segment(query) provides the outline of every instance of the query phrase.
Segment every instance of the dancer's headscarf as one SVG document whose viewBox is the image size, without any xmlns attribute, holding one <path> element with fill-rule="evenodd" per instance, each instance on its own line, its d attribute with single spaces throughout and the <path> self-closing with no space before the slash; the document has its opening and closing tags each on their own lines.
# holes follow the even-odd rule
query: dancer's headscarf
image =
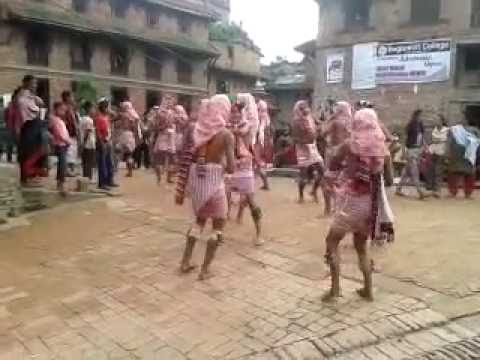
<svg viewBox="0 0 480 360">
<path fill-rule="evenodd" d="M 371 109 L 363 109 L 356 112 L 352 125 L 351 144 L 351 149 L 352 153 L 358 156 L 367 163 L 378 167 L 383 166 L 384 158 L 386 154 L 385 136 L 380 126 L 376 112 Z"/>
<path fill-rule="evenodd" d="M 352 118 L 352 107 L 348 102 L 344 101 L 340 101 L 335 104 L 334 113 L 334 117 L 337 118 L 345 119 L 346 122 L 347 120 L 349 124 L 351 124 Z"/>
<path fill-rule="evenodd" d="M 225 95 L 216 95 L 207 102 L 202 102 L 197 121 L 194 128 L 193 137 L 194 143 L 196 148 L 200 147 L 206 144 L 223 129 L 225 128 L 229 118 L 231 110 L 231 104 L 229 98 Z"/>
<path fill-rule="evenodd" d="M 252 94 L 248 93 L 242 93 L 237 95 L 237 101 L 245 105 L 243 110 L 245 113 L 246 119 L 250 127 L 248 135 L 246 139 L 249 145 L 255 145 L 256 141 L 256 136 L 258 132 L 259 128 L 259 116 L 257 106 L 255 99 Z"/>
<path fill-rule="evenodd" d="M 125 101 L 121 103 L 120 102 L 119 108 L 120 106 L 120 111 L 127 115 L 130 121 L 136 121 L 140 119 L 140 117 L 130 101 Z"/>
<path fill-rule="evenodd" d="M 161 101 L 160 107 L 166 108 L 173 109 L 176 104 L 177 100 L 177 96 L 176 95 L 171 93 L 166 93 L 168 94 L 164 94 Z"/>
<path fill-rule="evenodd" d="M 302 129 L 302 133 L 307 132 L 314 136 L 315 130 L 315 122 L 313 117 L 311 111 L 306 115 L 302 109 L 309 108 L 308 102 L 304 100 L 300 100 L 295 104 L 293 112 L 293 123 L 296 128 Z"/>
<path fill-rule="evenodd" d="M 266 130 L 270 125 L 271 120 L 269 115 L 267 103 L 263 100 L 260 100 L 257 105 L 259 118 L 259 122 L 258 139 L 259 143 L 263 146 L 265 142 L 265 132 Z"/>
<path fill-rule="evenodd" d="M 182 105 L 176 105 L 173 110 L 174 114 L 175 122 L 178 128 L 182 129 L 183 128 L 188 124 L 189 118 L 189 117 L 185 109 Z"/>
</svg>

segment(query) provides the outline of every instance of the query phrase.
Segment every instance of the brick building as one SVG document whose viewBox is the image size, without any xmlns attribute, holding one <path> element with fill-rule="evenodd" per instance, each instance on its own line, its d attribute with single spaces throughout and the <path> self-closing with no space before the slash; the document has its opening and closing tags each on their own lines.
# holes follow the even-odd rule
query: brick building
<svg viewBox="0 0 480 360">
<path fill-rule="evenodd" d="M 222 21 L 226 21 L 229 19 L 230 13 L 230 0 L 204 0 L 207 10 L 213 14 L 216 17 L 222 20 Z"/>
<path fill-rule="evenodd" d="M 260 58 L 263 56 L 260 50 L 249 37 L 248 34 L 237 25 L 226 22 L 221 22 L 210 27 L 210 38 L 212 46 L 220 56 L 212 63 L 209 81 L 209 90 L 211 94 L 218 93 L 236 94 L 237 93 L 251 92 L 255 87 L 257 80 L 262 79 Z"/>
<path fill-rule="evenodd" d="M 480 117 L 480 0 L 316 0 L 320 7 L 319 32 L 317 41 L 305 44 L 301 48 L 302 52 L 316 51 L 315 101 L 317 106 L 328 98 L 355 100 L 366 98 L 376 103 L 383 119 L 393 126 L 405 123 L 413 110 L 419 107 L 427 110 L 427 114 L 443 113 L 453 122 L 463 121 L 464 113 Z"/>
<path fill-rule="evenodd" d="M 314 84 L 312 76 L 312 63 L 307 60 L 299 63 L 286 61 L 288 60 L 280 59 L 263 68 L 263 73 L 266 79 L 265 90 L 272 96 L 277 107 L 277 113 L 275 117 L 275 125 L 276 129 L 287 129 L 290 125 L 292 120 L 293 108 L 295 104 L 298 100 L 311 99 Z"/>
<path fill-rule="evenodd" d="M 156 102 L 164 92 L 177 93 L 181 103 L 189 106 L 193 98 L 205 96 L 208 92 L 207 76 L 208 66 L 218 55 L 209 42 L 209 24 L 220 17 L 228 16 L 229 0 L 13 0 L 0 3 L 0 94 L 9 93 L 19 85 L 24 74 L 31 73 L 39 77 L 39 91 L 41 96 L 50 102 L 59 98 L 61 91 L 67 89 L 75 89 L 79 82 L 88 81 L 97 89 L 97 94 L 111 96 L 114 103 L 127 94 L 140 112 Z"/>
</svg>

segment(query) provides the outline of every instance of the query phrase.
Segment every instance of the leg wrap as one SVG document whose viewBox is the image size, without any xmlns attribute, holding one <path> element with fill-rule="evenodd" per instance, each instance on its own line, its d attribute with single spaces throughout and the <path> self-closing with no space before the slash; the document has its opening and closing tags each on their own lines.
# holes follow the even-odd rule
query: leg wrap
<svg viewBox="0 0 480 360">
<path fill-rule="evenodd" d="M 203 227 L 199 226 L 198 224 L 194 224 L 188 232 L 187 235 L 189 237 L 193 237 L 197 239 L 199 239 L 202 235 L 203 231 Z"/>
<path fill-rule="evenodd" d="M 207 248 L 211 248 L 215 250 L 217 249 L 217 248 L 220 244 L 219 237 L 216 235 L 218 234 L 212 234 L 212 236 L 208 239 L 207 244 Z"/>
<path fill-rule="evenodd" d="M 325 263 L 331 267 L 333 267 L 336 269 L 339 265 L 339 258 L 337 254 L 332 254 L 331 252 L 327 251 L 324 258 L 325 258 Z"/>
<path fill-rule="evenodd" d="M 251 209 L 251 215 L 254 221 L 260 221 L 262 219 L 263 215 L 262 211 L 260 207 L 256 207 Z"/>
<path fill-rule="evenodd" d="M 223 244 L 224 242 L 224 237 L 223 232 L 217 231 L 215 234 L 215 236 L 217 240 L 217 242 L 219 246 Z"/>
<path fill-rule="evenodd" d="M 331 253 L 327 251 L 324 257 L 325 261 L 326 266 L 327 265 L 331 265 L 332 263 L 332 258 Z"/>
<path fill-rule="evenodd" d="M 211 264 L 214 259 L 217 249 L 219 246 L 219 238 L 218 233 L 213 233 L 209 238 L 207 242 L 207 245 L 205 257 L 201 272 L 201 274 L 206 274 L 209 270 L 209 268 Z"/>
</svg>

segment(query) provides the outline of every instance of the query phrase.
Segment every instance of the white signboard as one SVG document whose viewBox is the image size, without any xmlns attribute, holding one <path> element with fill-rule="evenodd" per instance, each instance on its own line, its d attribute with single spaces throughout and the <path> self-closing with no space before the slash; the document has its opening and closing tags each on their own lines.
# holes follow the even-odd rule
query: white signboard
<svg viewBox="0 0 480 360">
<path fill-rule="evenodd" d="M 2 97 L 2 104 L 4 108 L 5 106 L 5 108 L 10 104 L 11 100 L 12 94 L 3 94 Z"/>
<path fill-rule="evenodd" d="M 339 53 L 337 54 L 333 54 L 327 55 L 326 68 L 326 82 L 330 84 L 337 83 L 342 83 L 344 78 L 344 70 L 345 66 L 344 59 L 344 53 Z"/>
<path fill-rule="evenodd" d="M 356 44 L 353 48 L 352 89 L 372 89 L 376 87 L 376 78 L 375 80 L 376 64 L 375 60 L 376 58 L 377 43 L 367 43 L 363 44 Z"/>
<path fill-rule="evenodd" d="M 427 40 L 422 41 L 382 44 L 378 44 L 376 51 L 376 72 L 375 76 L 377 84 L 410 83 L 424 83 L 444 81 L 450 79 L 451 55 L 451 40 Z"/>
</svg>

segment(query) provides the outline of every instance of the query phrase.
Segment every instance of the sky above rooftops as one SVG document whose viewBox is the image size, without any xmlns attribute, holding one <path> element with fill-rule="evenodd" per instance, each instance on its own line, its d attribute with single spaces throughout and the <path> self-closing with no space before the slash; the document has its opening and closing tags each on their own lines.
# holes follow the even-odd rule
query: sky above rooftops
<svg viewBox="0 0 480 360">
<path fill-rule="evenodd" d="M 314 0 L 231 0 L 231 20 L 242 24 L 243 29 L 247 31 L 250 37 L 261 49 L 264 56 L 262 63 L 267 64 L 273 61 L 278 57 L 284 57 L 291 61 L 299 61 L 304 57 L 294 50 L 295 47 L 305 42 L 316 38 L 318 26 L 318 6 Z"/>
</svg>

